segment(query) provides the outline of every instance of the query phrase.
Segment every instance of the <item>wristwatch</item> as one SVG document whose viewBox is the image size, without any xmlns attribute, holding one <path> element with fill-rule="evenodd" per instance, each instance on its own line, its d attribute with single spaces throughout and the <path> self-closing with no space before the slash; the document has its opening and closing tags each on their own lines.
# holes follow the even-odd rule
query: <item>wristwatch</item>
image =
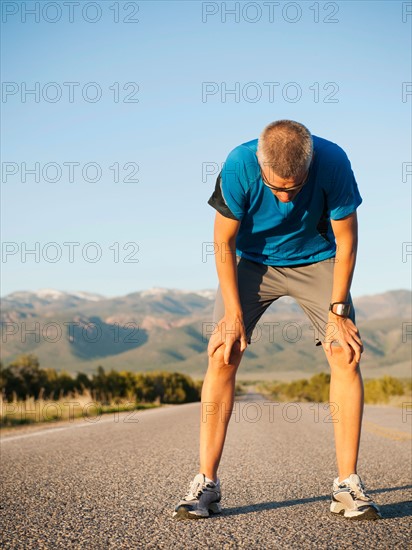
<svg viewBox="0 0 412 550">
<path fill-rule="evenodd" d="M 351 310 L 351 304 L 347 302 L 336 302 L 330 304 L 329 309 L 331 312 L 338 316 L 348 318 Z"/>
</svg>

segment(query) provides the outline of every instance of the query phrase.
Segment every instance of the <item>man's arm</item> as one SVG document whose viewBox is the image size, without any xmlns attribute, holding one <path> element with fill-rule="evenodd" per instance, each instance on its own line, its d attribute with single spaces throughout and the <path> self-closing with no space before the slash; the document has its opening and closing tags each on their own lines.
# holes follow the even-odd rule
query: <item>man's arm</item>
<svg viewBox="0 0 412 550">
<path fill-rule="evenodd" d="M 216 349 L 225 344 L 224 360 L 227 365 L 230 360 L 230 355 L 232 347 L 235 341 L 240 340 L 241 351 L 246 350 L 247 344 L 245 330 L 243 322 L 243 315 L 239 298 L 237 276 L 236 249 L 236 238 L 240 225 L 240 221 L 225 217 L 218 212 L 215 217 L 214 234 L 216 267 L 225 308 L 225 315 L 219 322 L 218 329 L 210 339 L 208 347 L 208 353 L 211 357 Z"/>
<path fill-rule="evenodd" d="M 339 220 L 331 220 L 332 228 L 335 236 L 337 248 L 334 270 L 333 287 L 331 302 L 343 302 L 347 301 L 354 271 L 356 260 L 358 237 L 358 231 L 357 216 L 356 211 L 344 218 Z M 336 337 L 341 345 L 347 357 L 349 364 L 354 359 L 359 363 L 363 347 L 362 342 L 357 328 L 351 319 L 340 317 L 329 311 L 329 323 L 333 324 L 334 334 L 337 327 L 338 333 Z M 332 355 L 332 349 L 331 342 L 325 343 L 325 350 Z"/>
</svg>

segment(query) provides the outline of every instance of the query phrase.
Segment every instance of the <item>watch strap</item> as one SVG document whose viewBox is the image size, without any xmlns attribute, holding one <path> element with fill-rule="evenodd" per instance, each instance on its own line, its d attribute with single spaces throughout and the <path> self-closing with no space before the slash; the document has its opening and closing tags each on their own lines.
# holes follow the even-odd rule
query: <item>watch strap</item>
<svg viewBox="0 0 412 550">
<path fill-rule="evenodd" d="M 338 316 L 348 318 L 351 310 L 351 304 L 348 302 L 335 302 L 330 304 L 329 309 L 333 313 Z"/>
</svg>

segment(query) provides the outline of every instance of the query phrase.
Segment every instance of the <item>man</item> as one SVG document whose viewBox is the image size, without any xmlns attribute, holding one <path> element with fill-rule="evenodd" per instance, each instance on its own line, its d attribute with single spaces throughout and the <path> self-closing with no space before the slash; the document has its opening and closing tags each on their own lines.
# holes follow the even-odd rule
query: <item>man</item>
<svg viewBox="0 0 412 550">
<path fill-rule="evenodd" d="M 214 414 L 209 414 L 200 424 L 200 468 L 186 495 L 177 505 L 174 515 L 177 519 L 208 517 L 210 513 L 221 513 L 221 491 L 217 471 L 222 453 L 230 416 L 220 411 L 233 409 L 235 375 L 254 328 L 264 311 L 281 296 L 292 296 L 300 304 L 312 323 L 315 333 L 315 344 L 323 346 L 331 371 L 330 402 L 336 404 L 334 431 L 339 474 L 333 483 L 331 512 L 353 519 L 376 519 L 381 517 L 379 508 L 365 492 L 362 482 L 356 471 L 363 409 L 363 386 L 359 365 L 363 344 L 356 326 L 350 288 L 355 265 L 357 246 L 357 221 L 356 210 L 362 201 L 347 155 L 338 145 L 311 134 L 303 124 L 288 120 L 280 120 L 267 125 L 259 138 L 236 147 L 229 155 L 219 176 L 209 204 L 217 210 L 215 222 L 216 266 L 220 282 L 213 317 L 217 327 L 208 344 L 209 363 L 202 390 L 202 404 L 211 403 L 216 405 Z"/>
</svg>

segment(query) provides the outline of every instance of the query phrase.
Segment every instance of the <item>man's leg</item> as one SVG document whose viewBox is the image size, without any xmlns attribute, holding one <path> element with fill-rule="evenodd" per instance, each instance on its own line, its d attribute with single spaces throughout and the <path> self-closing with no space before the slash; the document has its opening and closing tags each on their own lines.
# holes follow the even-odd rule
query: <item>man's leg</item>
<svg viewBox="0 0 412 550">
<path fill-rule="evenodd" d="M 203 383 L 200 426 L 200 471 L 195 477 L 186 496 L 180 500 L 174 511 L 173 516 L 177 519 L 195 519 L 207 517 L 212 513 L 216 514 L 222 512 L 220 481 L 217 477 L 217 471 L 223 450 L 228 425 L 231 416 L 234 400 L 235 376 L 243 354 L 240 350 L 240 342 L 235 342 L 232 348 L 229 364 L 224 364 L 224 344 L 221 345 L 209 359 L 208 369 Z M 211 479 L 214 483 L 210 482 L 207 478 Z"/>
<path fill-rule="evenodd" d="M 340 481 L 344 480 L 353 473 L 357 473 L 357 465 L 363 409 L 363 384 L 359 365 L 355 361 L 348 363 L 342 348 L 338 346 L 332 346 L 332 356 L 327 355 L 331 371 L 330 396 L 331 412 L 333 416 L 337 463 Z"/>
<path fill-rule="evenodd" d="M 204 474 L 211 479 L 216 480 L 217 472 L 223 449 L 227 429 L 233 409 L 236 373 L 244 353 L 240 351 L 240 342 L 235 342 L 231 352 L 229 365 L 224 365 L 224 344 L 218 348 L 213 356 L 209 358 L 208 369 L 203 383 L 201 400 L 200 445 L 200 472 Z M 286 290 L 283 277 L 276 273 L 272 273 L 267 266 L 237 257 L 238 275 L 238 285 L 247 337 L 250 337 L 258 321 L 270 304 L 284 294 Z M 220 287 L 217 292 L 213 320 L 217 325 L 226 313 Z"/>
<path fill-rule="evenodd" d="M 205 474 L 209 478 L 215 481 L 217 477 L 217 471 L 223 450 L 227 429 L 233 409 L 236 373 L 243 354 L 240 350 L 240 342 L 235 342 L 232 351 L 229 364 L 225 365 L 223 359 L 224 345 L 220 346 L 209 360 L 208 369 L 203 383 L 201 399 L 200 442 L 200 472 Z"/>
<path fill-rule="evenodd" d="M 209 359 L 208 369 L 202 386 L 200 429 L 200 465 L 199 472 L 195 477 L 187 494 L 176 506 L 173 516 L 179 519 L 206 517 L 211 513 L 218 513 L 222 510 L 220 502 L 221 498 L 220 481 L 216 476 L 222 454 L 228 426 L 233 410 L 236 373 L 244 353 L 240 351 L 240 342 L 235 342 L 232 348 L 229 364 L 224 364 L 224 338 L 221 345 Z M 270 304 L 285 293 L 284 276 L 271 275 L 267 266 L 237 257 L 238 285 L 245 329 L 248 342 L 258 321 Z M 217 292 L 213 317 L 213 322 L 217 324 L 222 320 L 225 314 L 225 307 L 220 287 Z M 205 477 L 215 481 L 210 483 Z"/>
<path fill-rule="evenodd" d="M 357 465 L 363 408 L 363 387 L 359 364 L 348 362 L 341 347 L 332 344 L 332 355 L 326 354 L 331 370 L 331 382 L 330 393 L 331 413 L 334 422 L 335 440 L 339 477 L 334 480 L 330 511 L 352 519 L 376 519 L 381 517 L 379 508 L 365 492 L 363 482 L 357 474 Z M 315 335 L 315 344 L 320 345 L 326 336 L 329 323 L 329 304 L 332 293 L 334 269 L 333 261 L 326 260 L 305 266 L 282 268 L 273 268 L 286 278 L 288 294 L 297 300 L 310 319 Z M 355 323 L 355 313 L 352 307 L 351 320 Z M 352 302 L 349 294 L 348 301 Z"/>
<path fill-rule="evenodd" d="M 340 480 L 346 479 L 349 475 L 356 472 L 363 408 L 363 386 L 359 366 L 356 362 L 348 363 L 341 346 L 332 344 L 332 355 L 326 354 L 330 366 L 331 376 L 330 393 L 331 413 L 333 417 L 337 461 Z M 308 316 L 315 331 L 315 342 L 319 345 L 325 339 L 327 328 L 329 324 L 328 310 L 333 286 L 334 262 L 329 259 L 298 268 L 282 268 L 287 273 L 289 294 L 296 299 Z M 351 318 L 355 321 L 354 309 Z M 352 302 L 349 295 L 348 300 Z"/>
<path fill-rule="evenodd" d="M 363 385 L 359 366 L 356 362 L 348 363 L 341 348 L 333 345 L 332 358 L 327 355 L 331 370 L 331 381 L 330 392 L 331 414 L 333 415 L 337 462 L 338 463 L 339 477 L 334 480 L 330 512 L 337 514 L 342 514 L 348 519 L 375 520 L 382 517 L 379 507 L 366 492 L 362 481 L 357 472 L 357 465 L 363 409 Z"/>
</svg>

